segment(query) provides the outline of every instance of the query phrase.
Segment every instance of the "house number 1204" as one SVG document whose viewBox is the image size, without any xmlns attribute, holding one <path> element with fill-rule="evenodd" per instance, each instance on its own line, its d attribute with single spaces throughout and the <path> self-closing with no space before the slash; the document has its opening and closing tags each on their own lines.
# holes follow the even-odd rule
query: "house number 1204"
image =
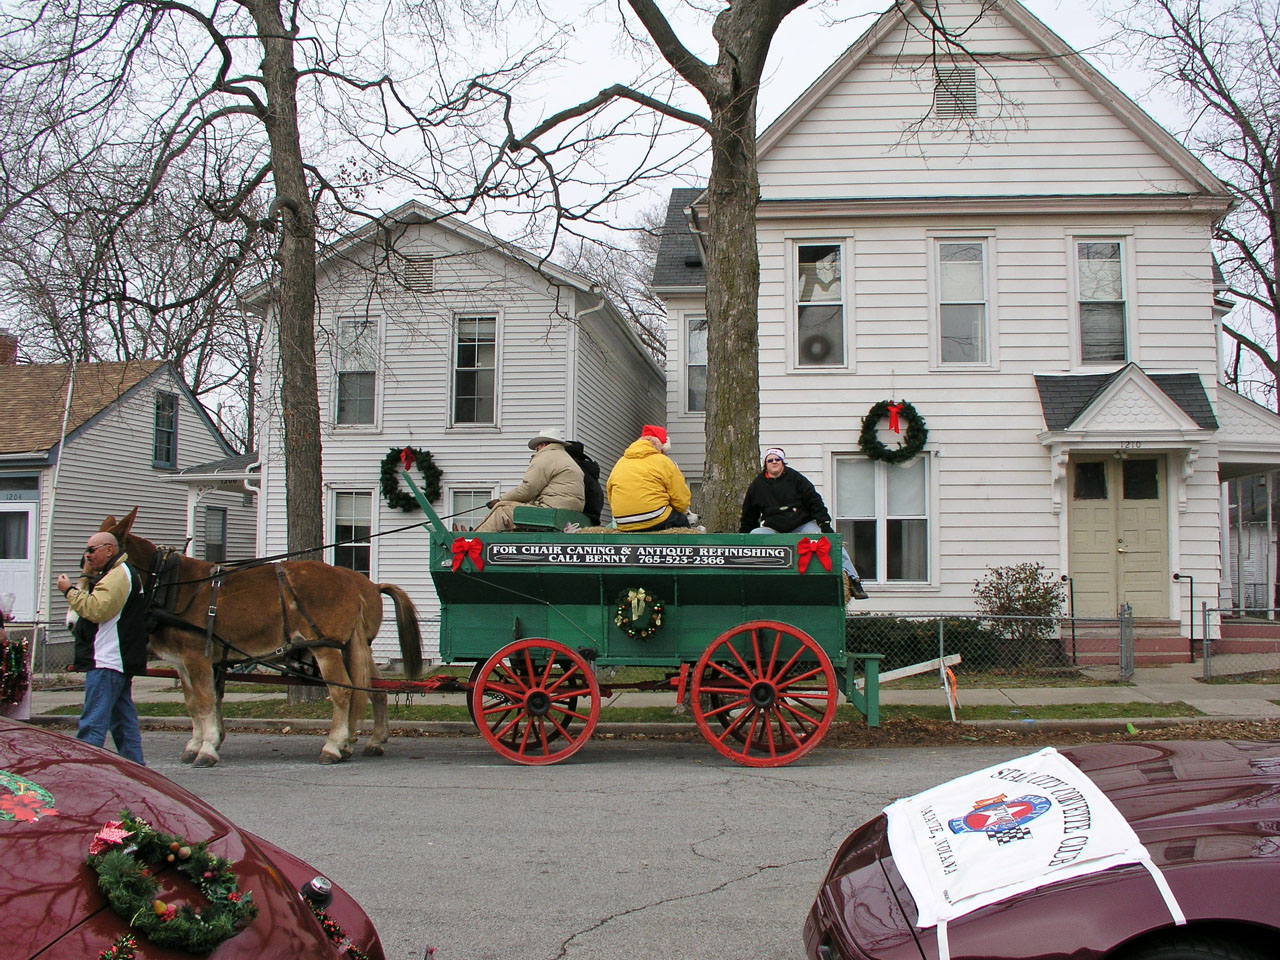
<svg viewBox="0 0 1280 960">
<path fill-rule="evenodd" d="M 1120 449 L 1140 449 L 1142 446 L 1142 441 L 1130 440 L 1128 441 L 1120 441 Z"/>
</svg>

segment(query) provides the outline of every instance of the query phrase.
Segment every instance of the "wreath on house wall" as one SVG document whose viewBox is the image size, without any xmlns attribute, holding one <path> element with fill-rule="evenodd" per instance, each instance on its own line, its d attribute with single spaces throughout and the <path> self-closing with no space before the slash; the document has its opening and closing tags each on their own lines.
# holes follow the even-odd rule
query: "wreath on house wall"
<svg viewBox="0 0 1280 960">
<path fill-rule="evenodd" d="M 869 458 L 895 464 L 905 462 L 915 457 L 923 449 L 928 437 L 925 421 L 910 402 L 885 400 L 874 405 L 863 419 L 859 441 L 862 452 Z M 890 429 L 902 435 L 902 424 L 907 425 L 902 444 L 895 448 L 888 447 L 878 437 L 879 423 L 886 418 L 890 420 Z"/>
<path fill-rule="evenodd" d="M 434 462 L 429 450 L 407 447 L 391 448 L 381 464 L 381 492 L 390 508 L 408 512 L 419 508 L 416 499 L 401 487 L 398 470 L 403 465 L 407 471 L 411 471 L 416 463 L 422 477 L 421 490 L 428 503 L 438 500 L 441 492 L 440 483 L 443 472 Z"/>
</svg>

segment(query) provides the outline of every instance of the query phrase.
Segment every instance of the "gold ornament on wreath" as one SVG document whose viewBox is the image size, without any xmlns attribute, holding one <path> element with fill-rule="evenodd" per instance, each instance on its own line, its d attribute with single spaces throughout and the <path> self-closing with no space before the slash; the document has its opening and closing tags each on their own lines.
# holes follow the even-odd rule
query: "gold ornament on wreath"
<svg viewBox="0 0 1280 960">
<path fill-rule="evenodd" d="M 620 596 L 614 622 L 629 638 L 643 640 L 657 632 L 662 627 L 664 606 L 661 601 L 641 588 L 625 589 Z"/>
</svg>

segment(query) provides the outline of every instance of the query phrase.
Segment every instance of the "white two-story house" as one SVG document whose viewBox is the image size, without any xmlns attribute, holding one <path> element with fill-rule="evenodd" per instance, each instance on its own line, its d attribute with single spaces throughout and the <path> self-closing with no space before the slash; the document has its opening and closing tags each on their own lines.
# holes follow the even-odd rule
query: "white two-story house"
<svg viewBox="0 0 1280 960">
<path fill-rule="evenodd" d="M 1076 615 L 1113 617 L 1124 602 L 1141 618 L 1189 623 L 1192 598 L 1217 601 L 1223 554 L 1221 480 L 1280 464 L 1280 419 L 1219 385 L 1220 298 L 1211 251 L 1211 227 L 1232 205 L 1225 186 L 1160 126 L 1016 0 L 941 1 L 938 14 L 953 27 L 967 24 L 963 52 L 934 45 L 926 25 L 894 8 L 883 15 L 760 136 L 758 216 L 761 445 L 785 447 L 791 463 L 819 486 L 873 597 L 858 610 L 893 612 L 971 612 L 973 583 L 990 567 L 1033 561 L 1070 580 Z M 668 427 L 676 458 L 695 482 L 702 476 L 706 325 L 698 231 L 715 230 L 696 189 L 674 192 L 654 280 L 668 307 Z M 870 455 L 860 440 L 863 417 L 882 400 L 910 404 L 928 431 L 921 453 L 901 464 Z M 891 450 L 903 442 L 880 420 L 875 436 Z"/>
<path fill-rule="evenodd" d="M 342 240 L 319 264 L 317 338 L 327 541 L 356 540 L 328 550 L 325 559 L 407 589 L 425 621 L 424 656 L 435 657 L 439 648 L 431 623 L 439 608 L 427 569 L 427 539 L 421 529 L 380 536 L 423 515 L 391 508 L 380 490 L 382 464 L 392 451 L 407 447 L 428 451 L 442 474 L 435 510 L 449 522 L 468 529 L 486 514 L 484 503 L 520 481 L 531 454 L 526 442 L 548 427 L 582 443 L 601 468 L 601 481 L 644 424 L 664 421 L 664 372 L 621 314 L 588 280 L 462 222 L 411 201 Z M 267 393 L 261 423 L 260 555 L 273 555 L 287 550 L 282 431 L 277 397 Z M 399 655 L 394 631 L 385 627 L 375 646 L 375 656 L 385 660 Z M 262 289 L 248 299 L 269 325 L 275 321 L 270 289 Z M 264 365 L 264 384 L 277 384 L 274 355 Z"/>
</svg>

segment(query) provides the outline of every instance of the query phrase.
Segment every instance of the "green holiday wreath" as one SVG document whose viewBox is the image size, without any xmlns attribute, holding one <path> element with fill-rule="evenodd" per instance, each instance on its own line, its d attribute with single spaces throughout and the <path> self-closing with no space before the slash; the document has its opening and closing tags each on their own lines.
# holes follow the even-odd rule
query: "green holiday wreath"
<svg viewBox="0 0 1280 960">
<path fill-rule="evenodd" d="M 913 405 L 905 401 L 897 402 L 886 400 L 874 405 L 863 419 L 859 441 L 862 452 L 869 458 L 895 464 L 911 460 L 922 450 L 927 440 L 928 434 L 925 422 Z M 907 424 L 901 446 L 891 449 L 879 440 L 878 429 L 880 422 L 887 417 Z"/>
<path fill-rule="evenodd" d="M 643 640 L 656 633 L 663 623 L 663 603 L 642 588 L 624 590 L 620 596 L 614 621 L 629 638 Z"/>
<path fill-rule="evenodd" d="M 180 836 L 163 833 L 125 809 L 120 820 L 107 822 L 93 839 L 86 860 L 97 876 L 98 884 L 114 911 L 134 930 L 155 944 L 203 956 L 248 925 L 258 913 L 250 892 L 240 893 L 230 861 L 207 853 L 205 842 L 192 843 Z M 160 886 L 153 873 L 153 866 L 171 862 L 209 902 L 201 909 L 170 905 L 156 897 Z M 118 941 L 113 946 L 117 956 L 127 956 L 128 946 Z"/>
<path fill-rule="evenodd" d="M 408 512 L 419 508 L 416 499 L 408 492 L 402 489 L 399 478 L 399 469 L 403 463 L 406 470 L 411 471 L 416 463 L 423 479 L 420 488 L 428 503 L 440 498 L 440 482 L 443 472 L 434 462 L 429 450 L 407 447 L 391 448 L 381 465 L 381 492 L 388 505 L 392 508 Z"/>
</svg>

